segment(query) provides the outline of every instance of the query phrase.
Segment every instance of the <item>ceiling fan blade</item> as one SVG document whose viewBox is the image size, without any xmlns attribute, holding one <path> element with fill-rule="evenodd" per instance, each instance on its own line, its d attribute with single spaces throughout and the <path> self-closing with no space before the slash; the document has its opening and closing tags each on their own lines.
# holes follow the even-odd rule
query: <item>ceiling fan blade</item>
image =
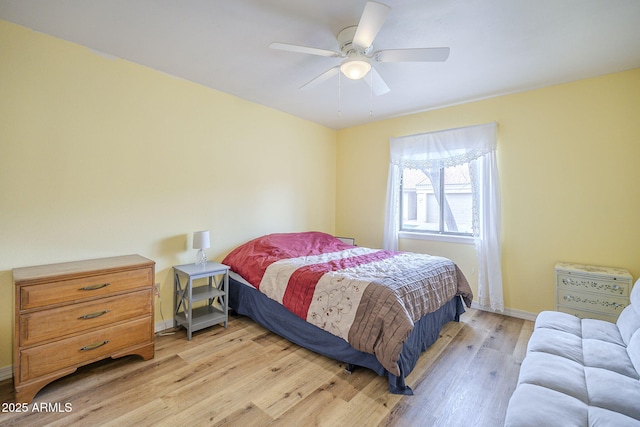
<svg viewBox="0 0 640 427">
<path fill-rule="evenodd" d="M 340 52 L 304 46 L 297 45 L 285 43 L 273 42 L 275 43 L 271 43 L 269 47 L 273 49 L 315 55 L 329 57 L 341 57 L 344 55 Z"/>
<path fill-rule="evenodd" d="M 372 74 L 367 78 L 366 76 L 364 79 L 371 87 L 375 95 L 379 96 L 388 93 L 390 89 L 384 80 L 373 66 L 370 72 Z"/>
<path fill-rule="evenodd" d="M 308 90 L 313 88 L 324 82 L 329 79 L 338 74 L 339 70 L 339 66 L 334 66 L 336 67 L 331 68 L 300 87 L 301 90 Z"/>
<path fill-rule="evenodd" d="M 380 62 L 445 62 L 449 56 L 450 48 L 446 47 L 440 47 L 438 48 L 424 48 L 400 49 L 382 50 L 374 53 L 375 59 Z"/>
<path fill-rule="evenodd" d="M 382 26 L 390 9 L 390 7 L 384 4 L 373 1 L 368 1 L 365 6 L 353 39 L 353 45 L 357 46 L 363 49 L 367 49 L 371 45 Z"/>
</svg>

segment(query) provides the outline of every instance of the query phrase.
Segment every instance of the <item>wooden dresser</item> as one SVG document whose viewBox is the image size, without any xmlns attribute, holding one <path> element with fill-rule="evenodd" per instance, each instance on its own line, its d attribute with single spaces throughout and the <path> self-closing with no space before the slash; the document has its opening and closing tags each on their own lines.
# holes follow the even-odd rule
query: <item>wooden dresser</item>
<svg viewBox="0 0 640 427">
<path fill-rule="evenodd" d="M 557 310 L 575 315 L 581 318 L 591 318 L 615 322 L 622 311 L 629 303 L 629 295 L 633 284 L 631 275 L 627 270 L 619 268 L 595 266 L 562 262 L 555 265 L 556 278 L 556 302 Z"/>
<path fill-rule="evenodd" d="M 74 372 L 78 367 L 103 359 L 136 354 L 147 360 L 154 357 L 154 326 L 153 291 L 155 272 L 155 262 L 138 255 L 128 255 L 115 257 L 13 269 L 13 278 L 16 289 L 15 298 L 14 379 L 16 403 L 29 403 L 40 389 L 52 381 Z"/>
</svg>

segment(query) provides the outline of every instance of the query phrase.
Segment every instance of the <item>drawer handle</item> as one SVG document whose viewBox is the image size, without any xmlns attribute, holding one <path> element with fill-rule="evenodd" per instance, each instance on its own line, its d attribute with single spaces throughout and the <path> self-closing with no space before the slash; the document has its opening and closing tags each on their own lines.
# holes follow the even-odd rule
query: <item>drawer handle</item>
<svg viewBox="0 0 640 427">
<path fill-rule="evenodd" d="M 79 317 L 79 319 L 91 319 L 96 318 L 105 314 L 109 312 L 109 310 L 105 310 L 85 315 Z"/>
<path fill-rule="evenodd" d="M 105 340 L 99 343 L 95 343 L 81 348 L 80 351 L 87 351 L 96 349 L 100 347 L 109 343 L 109 340 Z"/>
<path fill-rule="evenodd" d="M 104 284 L 99 284 L 87 286 L 81 288 L 78 290 L 87 291 L 88 291 L 100 289 L 106 287 L 110 285 L 110 283 L 102 283 Z"/>
</svg>

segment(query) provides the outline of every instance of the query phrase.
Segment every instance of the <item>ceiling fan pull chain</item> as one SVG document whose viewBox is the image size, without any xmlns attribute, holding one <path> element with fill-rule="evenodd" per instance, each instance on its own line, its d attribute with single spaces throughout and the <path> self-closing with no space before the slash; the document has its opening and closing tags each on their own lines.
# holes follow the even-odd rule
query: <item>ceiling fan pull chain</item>
<svg viewBox="0 0 640 427">
<path fill-rule="evenodd" d="M 372 114 L 373 108 L 373 71 L 371 71 L 369 72 L 370 82 L 370 112 L 369 112 L 371 119 L 373 116 L 373 112 Z"/>
<path fill-rule="evenodd" d="M 339 73 L 338 76 L 338 117 L 341 117 L 341 73 Z"/>
</svg>

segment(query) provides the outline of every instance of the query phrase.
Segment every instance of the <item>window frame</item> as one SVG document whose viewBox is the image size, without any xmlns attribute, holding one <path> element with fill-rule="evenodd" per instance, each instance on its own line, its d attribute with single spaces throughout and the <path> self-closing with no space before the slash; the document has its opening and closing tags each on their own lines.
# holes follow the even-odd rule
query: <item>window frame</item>
<svg viewBox="0 0 640 427">
<path fill-rule="evenodd" d="M 442 166 L 438 170 L 441 184 L 438 193 L 437 201 L 439 206 L 438 230 L 419 230 L 403 228 L 404 223 L 403 219 L 405 206 L 403 194 L 404 194 L 404 173 L 406 169 L 416 169 L 408 167 L 402 167 L 400 171 L 400 185 L 399 192 L 400 196 L 399 200 L 398 237 L 403 238 L 409 238 L 421 240 L 433 240 L 473 244 L 473 240 L 474 232 L 454 232 L 445 230 L 444 205 L 442 201 L 445 196 L 445 171 L 446 167 Z M 465 162 L 466 166 L 471 168 L 470 162 Z M 471 182 L 474 177 L 470 177 Z"/>
</svg>

